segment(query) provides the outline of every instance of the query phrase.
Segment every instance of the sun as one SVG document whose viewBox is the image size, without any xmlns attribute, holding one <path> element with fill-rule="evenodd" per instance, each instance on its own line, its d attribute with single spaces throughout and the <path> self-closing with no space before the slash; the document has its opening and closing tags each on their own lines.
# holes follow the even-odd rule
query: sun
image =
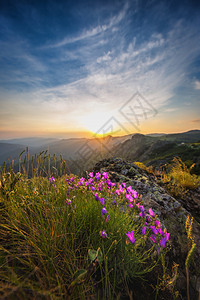
<svg viewBox="0 0 200 300">
<path fill-rule="evenodd" d="M 96 111 L 95 112 L 87 114 L 81 117 L 81 124 L 84 129 L 91 132 L 94 135 L 98 134 L 101 131 L 102 134 L 102 130 L 101 130 L 108 121 L 110 117 L 110 115 L 108 112 Z M 107 133 L 104 129 L 104 136 L 108 134 L 110 133 L 108 131 Z M 100 137 L 102 135 L 101 133 Z M 106 125 L 105 128 L 106 130 Z"/>
</svg>

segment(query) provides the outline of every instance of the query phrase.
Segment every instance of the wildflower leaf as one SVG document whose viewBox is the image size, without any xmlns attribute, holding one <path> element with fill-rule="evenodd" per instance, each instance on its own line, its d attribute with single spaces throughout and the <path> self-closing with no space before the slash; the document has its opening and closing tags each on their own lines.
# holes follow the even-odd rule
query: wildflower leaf
<svg viewBox="0 0 200 300">
<path fill-rule="evenodd" d="M 87 270 L 83 269 L 78 269 L 80 270 L 76 271 L 73 277 L 74 277 L 73 283 L 75 284 L 79 282 L 84 279 L 85 276 L 87 272 Z"/>
<path fill-rule="evenodd" d="M 100 248 L 96 251 L 98 251 L 97 258 L 99 263 L 102 263 L 103 261 L 103 254 Z"/>
<path fill-rule="evenodd" d="M 88 252 L 89 257 L 91 261 L 94 261 L 97 257 L 97 251 L 92 249 L 89 249 Z"/>
<path fill-rule="evenodd" d="M 76 273 L 75 271 L 74 277 L 73 275 L 74 279 L 69 286 L 67 290 L 68 294 L 71 294 L 73 287 L 76 285 L 83 283 L 87 274 L 87 270 L 83 269 L 79 269 Z"/>
</svg>

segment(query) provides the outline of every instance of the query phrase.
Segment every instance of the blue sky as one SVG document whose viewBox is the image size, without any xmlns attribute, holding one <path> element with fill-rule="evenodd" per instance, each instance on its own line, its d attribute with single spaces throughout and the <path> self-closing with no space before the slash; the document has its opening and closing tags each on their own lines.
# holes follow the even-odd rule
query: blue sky
<svg viewBox="0 0 200 300">
<path fill-rule="evenodd" d="M 155 132 L 177 132 L 200 128 L 200 6 L 199 1 L 137 1 L 67 1 L 0 0 L 0 138 L 43 135 L 64 137 L 85 135 L 87 131 L 96 132 L 110 120 L 114 118 L 115 122 L 109 127 L 120 134 L 139 131 L 144 133 Z M 120 112 L 121 107 L 137 92 L 146 100 L 147 105 L 157 112 L 145 118 L 141 116 L 136 126 Z M 135 103 L 135 111 L 139 116 L 139 109 Z"/>
</svg>

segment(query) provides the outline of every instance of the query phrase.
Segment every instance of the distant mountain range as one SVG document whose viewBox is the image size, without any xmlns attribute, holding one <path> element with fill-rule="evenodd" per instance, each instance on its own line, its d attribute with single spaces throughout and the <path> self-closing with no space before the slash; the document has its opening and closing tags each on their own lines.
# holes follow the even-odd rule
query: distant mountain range
<svg viewBox="0 0 200 300">
<path fill-rule="evenodd" d="M 132 138 L 116 146 L 114 150 L 115 155 L 132 161 L 139 161 L 144 163 L 147 165 L 161 166 L 169 162 L 176 156 L 180 157 L 183 161 L 188 163 L 188 166 L 195 162 L 198 167 L 200 163 L 200 130 L 192 130 L 187 132 L 174 134 L 167 134 L 160 136 L 156 136 L 137 134 L 133 135 Z"/>
<path fill-rule="evenodd" d="M 172 134 L 158 134 L 156 133 L 144 135 L 139 133 L 117 137 L 107 136 L 103 138 L 74 138 L 58 140 L 60 139 L 38 138 L 30 138 L 6 140 L 0 140 L 0 165 L 9 160 L 15 160 L 17 164 L 20 153 L 28 147 L 29 149 L 29 158 L 35 155 L 47 150 L 49 154 L 58 156 L 62 155 L 63 159 L 68 160 L 74 160 L 87 159 L 91 157 L 99 157 L 118 156 L 134 161 L 140 161 L 150 165 L 150 164 L 157 165 L 167 162 L 177 155 L 186 160 L 198 163 L 200 159 L 200 130 L 192 130 L 187 132 Z M 25 156 L 25 152 L 22 156 L 22 161 Z"/>
<path fill-rule="evenodd" d="M 47 150 L 49 154 L 58 156 L 62 155 L 63 159 L 68 160 L 73 159 L 78 159 L 83 158 L 88 155 L 93 155 L 96 153 L 105 153 L 118 144 L 132 137 L 132 135 L 125 135 L 127 136 L 117 137 L 107 136 L 103 138 L 89 138 L 91 139 L 83 138 L 58 139 L 34 138 L 15 139 L 9 140 L 0 140 L 0 165 L 8 160 L 12 161 L 13 159 L 17 161 L 20 153 L 28 147 L 29 153 L 29 158 L 35 155 Z M 25 153 L 22 156 L 22 160 L 24 159 Z"/>
<path fill-rule="evenodd" d="M 33 137 L 27 138 L 21 138 L 5 140 L 0 140 L 0 143 L 15 144 L 21 145 L 25 147 L 39 147 L 43 146 L 59 141 L 59 139 L 53 138 L 47 138 Z"/>
</svg>

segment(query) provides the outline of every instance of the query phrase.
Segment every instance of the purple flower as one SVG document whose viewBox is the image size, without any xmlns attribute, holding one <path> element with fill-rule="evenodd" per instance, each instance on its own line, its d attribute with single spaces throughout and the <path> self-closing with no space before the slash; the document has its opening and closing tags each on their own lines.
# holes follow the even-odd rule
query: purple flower
<svg viewBox="0 0 200 300">
<path fill-rule="evenodd" d="M 138 191 L 134 190 L 132 192 L 133 197 L 136 199 L 137 197 L 137 192 Z"/>
<path fill-rule="evenodd" d="M 131 208 L 133 207 L 133 204 L 131 203 L 129 203 L 128 207 Z"/>
<path fill-rule="evenodd" d="M 163 237 L 161 236 L 160 242 L 160 246 L 163 248 L 165 248 L 165 245 L 168 240 L 169 242 L 169 239 L 170 233 L 165 232 L 165 237 Z"/>
<path fill-rule="evenodd" d="M 141 205 L 139 208 L 140 208 L 141 212 L 144 212 L 144 206 Z"/>
<path fill-rule="evenodd" d="M 122 194 L 124 191 L 122 185 L 119 185 L 119 190 Z"/>
<path fill-rule="evenodd" d="M 151 235 L 149 238 L 155 243 L 156 242 L 155 239 L 155 235 Z"/>
<path fill-rule="evenodd" d="M 118 189 L 115 191 L 117 195 L 120 195 L 121 191 Z"/>
<path fill-rule="evenodd" d="M 126 234 L 128 238 L 132 244 L 136 242 L 135 241 L 133 230 L 132 232 L 128 232 L 128 234 Z"/>
<path fill-rule="evenodd" d="M 85 178 L 82 177 L 78 183 L 78 185 L 82 186 L 84 184 Z"/>
<path fill-rule="evenodd" d="M 103 207 L 101 211 L 102 212 L 102 216 L 103 216 L 108 213 L 107 212 L 107 211 L 105 207 Z"/>
<path fill-rule="evenodd" d="M 111 187 L 111 180 L 109 178 L 106 182 L 108 187 Z"/>
<path fill-rule="evenodd" d="M 129 202 L 133 202 L 133 199 L 131 195 L 130 194 L 126 194 L 126 197 Z"/>
<path fill-rule="evenodd" d="M 103 174 L 103 178 L 105 179 L 109 179 L 108 178 L 107 172 L 104 172 Z"/>
<path fill-rule="evenodd" d="M 93 172 L 90 172 L 89 175 L 92 179 L 93 176 Z"/>
<path fill-rule="evenodd" d="M 157 230 L 160 235 L 163 235 L 164 233 L 160 227 L 158 227 Z"/>
<path fill-rule="evenodd" d="M 146 233 L 146 227 L 143 227 L 142 232 L 143 235 L 147 234 Z"/>
<path fill-rule="evenodd" d="M 104 229 L 101 231 L 100 230 L 100 235 L 104 238 L 108 237 L 107 236 L 107 234 Z"/>
<path fill-rule="evenodd" d="M 151 217 L 154 217 L 155 215 L 152 209 L 153 208 L 149 208 L 149 213 Z"/>
<path fill-rule="evenodd" d="M 158 231 L 157 231 L 156 227 L 151 225 L 150 228 L 155 235 L 158 235 Z"/>
<path fill-rule="evenodd" d="M 131 186 L 130 186 L 127 188 L 127 192 L 132 193 L 133 190 Z"/>
<path fill-rule="evenodd" d="M 104 198 L 100 198 L 100 202 L 102 206 L 103 205 L 105 204 L 105 199 Z"/>
<path fill-rule="evenodd" d="M 109 215 L 107 215 L 106 222 L 110 221 L 109 220 Z"/>
<path fill-rule="evenodd" d="M 123 188 L 126 188 L 126 183 L 122 183 Z"/>
<path fill-rule="evenodd" d="M 102 174 L 98 172 L 97 174 L 96 172 L 95 178 L 98 180 L 100 180 L 101 175 Z"/>
<path fill-rule="evenodd" d="M 155 224 L 157 227 L 161 227 L 161 224 L 159 220 L 157 220 L 156 219 Z"/>
<path fill-rule="evenodd" d="M 93 182 L 93 178 L 90 178 L 88 181 L 89 184 L 92 184 Z"/>
<path fill-rule="evenodd" d="M 95 200 L 98 201 L 99 199 L 99 197 L 97 193 L 95 195 Z"/>
<path fill-rule="evenodd" d="M 95 187 L 93 186 L 91 186 L 91 190 L 94 191 L 95 191 Z"/>
<path fill-rule="evenodd" d="M 49 178 L 50 183 L 52 184 L 55 180 L 56 179 L 52 176 L 53 177 Z"/>
<path fill-rule="evenodd" d="M 74 180 L 73 176 L 72 178 L 71 176 L 70 181 L 73 182 Z"/>
<path fill-rule="evenodd" d="M 160 246 L 163 248 L 165 248 L 166 240 L 166 238 L 161 237 L 160 242 Z"/>
<path fill-rule="evenodd" d="M 166 241 L 170 241 L 169 240 L 170 233 L 167 233 L 166 231 L 165 235 Z"/>
<path fill-rule="evenodd" d="M 146 214 L 145 213 L 144 208 L 145 207 L 141 206 L 139 208 L 141 212 L 140 211 L 139 215 L 142 219 L 143 217 L 146 218 Z"/>
</svg>

